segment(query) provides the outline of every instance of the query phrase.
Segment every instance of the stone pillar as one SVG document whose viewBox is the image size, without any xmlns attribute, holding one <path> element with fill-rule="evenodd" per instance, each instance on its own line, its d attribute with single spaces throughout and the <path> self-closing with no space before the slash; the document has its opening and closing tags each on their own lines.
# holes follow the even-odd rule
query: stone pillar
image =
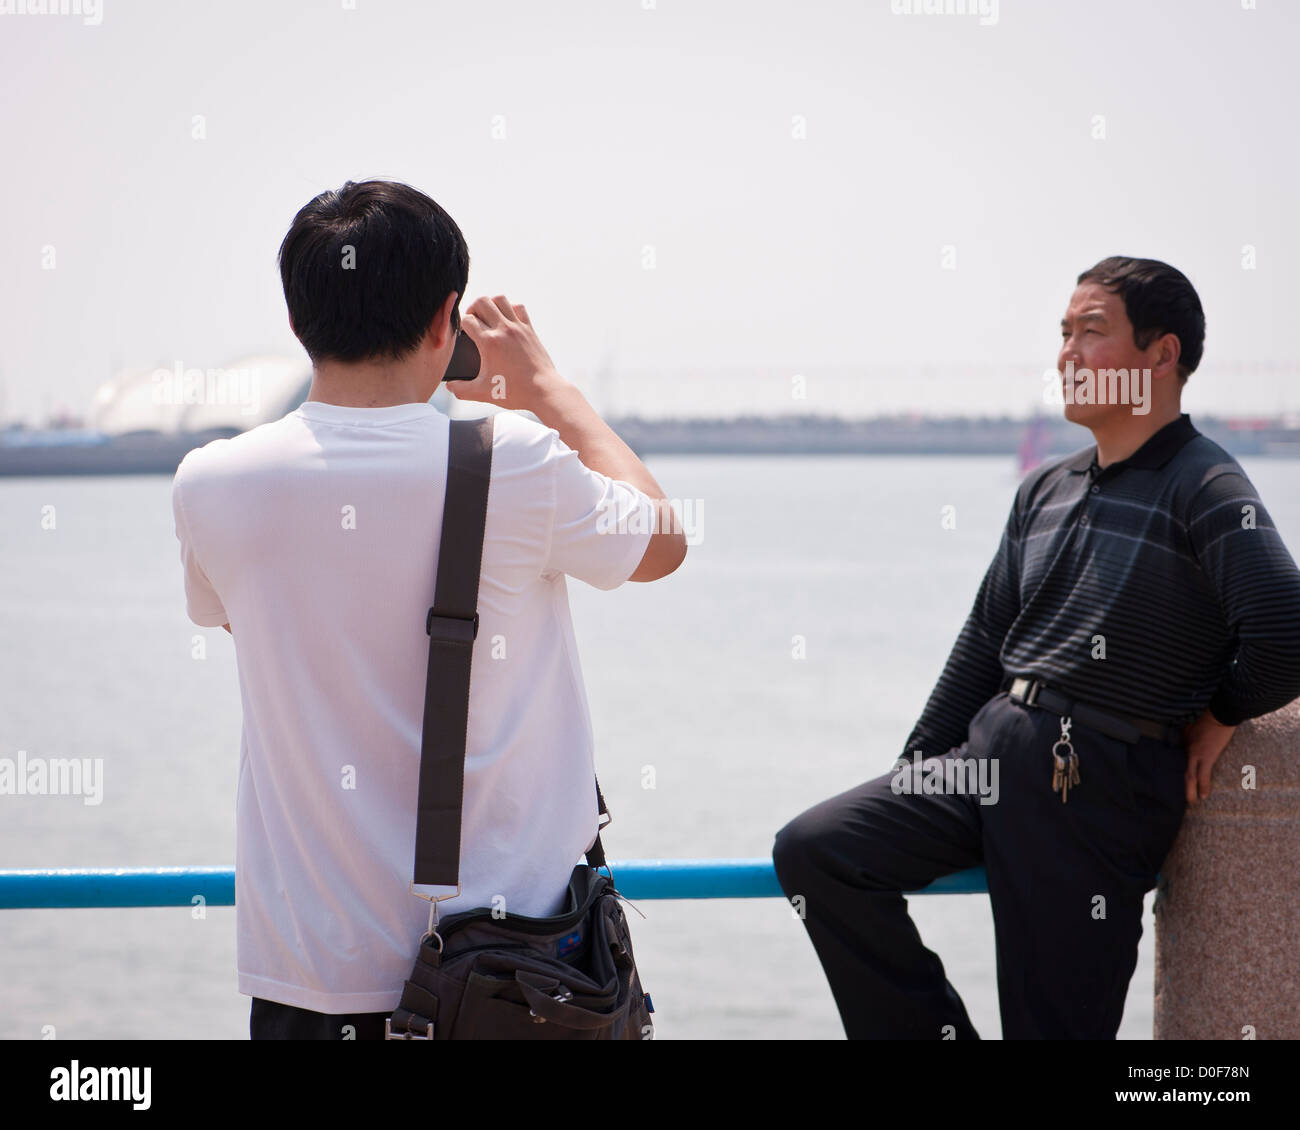
<svg viewBox="0 0 1300 1130">
<path fill-rule="evenodd" d="M 1178 838 L 1163 868 L 1155 902 L 1154 1038 L 1240 1040 L 1252 1034 L 1259 1039 L 1300 1039 L 1300 701 L 1276 712 L 1241 723 L 1213 770 L 1211 796 L 1188 808 Z M 1244 788 L 1250 766 L 1254 772 L 1253 788 Z"/>
</svg>

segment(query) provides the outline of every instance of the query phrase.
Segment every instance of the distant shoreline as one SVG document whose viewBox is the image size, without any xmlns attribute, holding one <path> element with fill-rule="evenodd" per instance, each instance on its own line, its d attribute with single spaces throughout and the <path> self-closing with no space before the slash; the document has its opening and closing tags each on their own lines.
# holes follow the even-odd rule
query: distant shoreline
<svg viewBox="0 0 1300 1130">
<path fill-rule="evenodd" d="M 1093 441 L 1086 429 L 1059 418 L 1039 417 L 1035 423 L 1017 418 L 977 418 L 885 417 L 861 419 L 804 416 L 719 419 L 646 419 L 638 417 L 610 418 L 609 423 L 638 454 L 759 454 L 990 455 L 1015 459 L 1030 426 L 1037 428 L 1043 460 L 1069 454 L 1092 445 Z M 1234 455 L 1300 457 L 1300 427 L 1277 420 L 1236 421 L 1207 416 L 1192 418 L 1197 429 Z"/>
<path fill-rule="evenodd" d="M 609 424 L 640 455 L 902 455 L 935 456 L 986 455 L 1016 460 L 1029 428 L 1036 428 L 1040 461 L 1068 454 L 1091 445 L 1089 432 L 1058 417 L 1038 417 L 1035 422 L 1017 418 L 921 417 L 886 417 L 850 419 L 809 415 L 780 417 L 680 418 L 609 417 Z M 114 437 L 74 428 L 40 430 L 11 427 L 0 432 L 0 476 L 86 475 L 173 473 L 186 452 L 212 440 L 240 434 L 235 428 L 198 433 L 137 432 Z M 1300 426 L 1280 419 L 1235 420 L 1208 416 L 1192 418 L 1198 429 L 1234 456 L 1300 457 Z"/>
</svg>

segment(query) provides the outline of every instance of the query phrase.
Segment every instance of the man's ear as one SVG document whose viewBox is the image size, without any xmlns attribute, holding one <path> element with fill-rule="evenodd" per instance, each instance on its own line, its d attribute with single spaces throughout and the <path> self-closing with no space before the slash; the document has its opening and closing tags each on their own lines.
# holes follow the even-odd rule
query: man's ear
<svg viewBox="0 0 1300 1130">
<path fill-rule="evenodd" d="M 1169 373 L 1177 374 L 1181 351 L 1181 343 L 1176 334 L 1168 333 L 1161 336 L 1157 343 L 1156 362 L 1156 367 L 1164 370 Z"/>
<path fill-rule="evenodd" d="M 434 345 L 439 348 L 446 345 L 448 338 L 454 338 L 456 332 L 451 323 L 451 316 L 460 295 L 453 290 L 447 297 L 436 313 L 430 328 L 435 338 Z"/>
</svg>

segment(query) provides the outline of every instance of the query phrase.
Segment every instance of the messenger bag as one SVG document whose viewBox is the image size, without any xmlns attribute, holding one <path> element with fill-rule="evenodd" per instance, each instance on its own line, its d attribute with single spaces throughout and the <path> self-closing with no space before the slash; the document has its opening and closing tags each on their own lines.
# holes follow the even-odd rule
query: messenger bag
<svg viewBox="0 0 1300 1130">
<path fill-rule="evenodd" d="M 497 908 L 477 908 L 438 919 L 437 902 L 459 895 L 460 839 L 472 656 L 479 623 L 477 603 L 492 457 L 493 415 L 479 419 L 451 421 L 444 511 L 434 603 L 425 617 L 430 649 L 423 720 L 412 894 L 430 901 L 429 927 L 419 940 L 416 960 L 396 1010 L 385 1022 L 385 1039 L 651 1039 L 653 1004 L 639 982 L 627 921 L 599 837 L 611 820 L 597 779 L 596 790 L 601 821 L 594 843 L 572 872 L 563 909 L 552 917 L 528 917 Z M 426 896 L 414 891 L 415 884 L 457 887 L 453 895 Z"/>
</svg>

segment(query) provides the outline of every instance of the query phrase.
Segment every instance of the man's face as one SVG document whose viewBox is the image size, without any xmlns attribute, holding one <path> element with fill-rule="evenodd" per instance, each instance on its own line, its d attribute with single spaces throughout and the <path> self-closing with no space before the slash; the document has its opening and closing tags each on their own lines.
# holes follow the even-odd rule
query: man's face
<svg viewBox="0 0 1300 1130">
<path fill-rule="evenodd" d="M 1147 350 L 1139 349 L 1121 297 L 1092 282 L 1078 285 L 1072 296 L 1061 324 L 1062 337 L 1057 366 L 1065 399 L 1065 419 L 1090 427 L 1137 411 L 1150 410 L 1151 378 L 1142 371 L 1154 367 L 1150 358 L 1157 341 Z M 1098 375 L 1108 370 L 1128 370 L 1128 382 L 1120 382 Z M 1126 403 L 1096 403 L 1102 400 L 1121 399 L 1127 387 Z M 1121 391 L 1121 397 L 1112 397 L 1116 387 Z M 1071 361 L 1073 375 L 1067 367 Z"/>
</svg>

